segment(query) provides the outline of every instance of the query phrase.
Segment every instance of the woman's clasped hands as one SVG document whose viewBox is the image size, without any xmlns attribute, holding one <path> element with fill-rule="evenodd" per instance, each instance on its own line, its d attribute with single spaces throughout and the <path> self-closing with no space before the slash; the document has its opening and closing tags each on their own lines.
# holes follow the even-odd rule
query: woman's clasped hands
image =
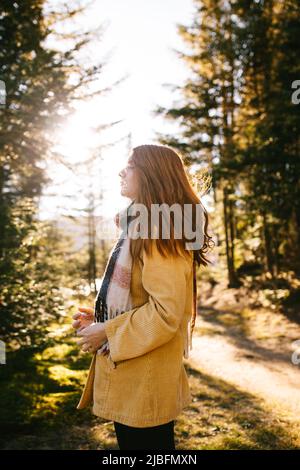
<svg viewBox="0 0 300 470">
<path fill-rule="evenodd" d="M 106 333 L 104 327 L 104 323 L 94 323 L 94 309 L 90 307 L 79 307 L 77 312 L 73 316 L 74 322 L 73 320 L 72 327 L 77 331 L 77 335 L 81 337 L 78 343 L 81 347 L 82 351 L 87 352 L 95 353 L 107 340 Z"/>
</svg>

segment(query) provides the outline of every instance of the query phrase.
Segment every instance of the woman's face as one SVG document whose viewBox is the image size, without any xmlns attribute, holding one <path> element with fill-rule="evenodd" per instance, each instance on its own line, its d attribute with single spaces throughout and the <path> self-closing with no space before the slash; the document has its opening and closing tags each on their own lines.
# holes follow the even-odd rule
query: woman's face
<svg viewBox="0 0 300 470">
<path fill-rule="evenodd" d="M 129 159 L 127 163 L 127 166 L 120 171 L 119 175 L 121 178 L 120 184 L 121 188 L 121 195 L 129 198 L 132 200 L 136 198 L 137 197 L 138 187 L 137 176 L 133 162 Z"/>
</svg>

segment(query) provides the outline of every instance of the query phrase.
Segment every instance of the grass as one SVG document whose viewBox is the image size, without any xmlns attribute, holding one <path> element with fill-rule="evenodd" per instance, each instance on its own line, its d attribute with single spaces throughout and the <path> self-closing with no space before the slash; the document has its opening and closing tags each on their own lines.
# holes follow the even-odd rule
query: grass
<svg viewBox="0 0 300 470">
<path fill-rule="evenodd" d="M 91 357 L 80 352 L 78 347 L 71 338 L 67 336 L 62 343 L 38 352 L 31 350 L 21 350 L 7 355 L 7 364 L 1 368 L 1 379 L 0 398 L 2 407 L 1 416 L 1 429 L 0 448 L 5 449 L 96 449 L 116 446 L 112 427 L 99 418 L 91 414 L 89 409 L 80 410 L 76 409 L 85 380 Z M 100 436 L 98 426 L 102 429 Z"/>
<path fill-rule="evenodd" d="M 177 420 L 176 431 L 177 449 L 228 450 L 249 449 L 247 450 L 300 449 L 299 422 L 292 423 L 279 412 L 259 398 L 243 391 L 222 380 L 206 374 L 187 366 L 187 370 L 191 387 L 193 399 L 192 403 Z"/>
<path fill-rule="evenodd" d="M 0 386 L 1 414 L 1 432 L 0 445 L 1 449 L 118 449 L 112 423 L 93 415 L 89 408 L 82 410 L 76 409 L 86 377 L 91 357 L 81 352 L 67 328 L 62 336 L 56 338 L 56 344 L 41 351 L 23 350 L 8 353 L 6 366 L 1 366 Z M 192 402 L 176 420 L 175 435 L 177 449 L 223 450 L 248 449 L 300 449 L 299 421 L 291 421 L 279 410 L 255 396 L 245 392 L 218 378 L 205 374 L 186 363 L 193 398 Z M 224 313 L 217 315 L 214 322 L 205 329 L 206 334 L 214 328 L 214 335 L 218 326 L 237 329 L 240 334 L 249 330 L 248 325 L 251 315 L 247 311 L 238 314 L 239 322 L 234 314 Z M 203 333 L 199 327 L 194 334 Z"/>
</svg>

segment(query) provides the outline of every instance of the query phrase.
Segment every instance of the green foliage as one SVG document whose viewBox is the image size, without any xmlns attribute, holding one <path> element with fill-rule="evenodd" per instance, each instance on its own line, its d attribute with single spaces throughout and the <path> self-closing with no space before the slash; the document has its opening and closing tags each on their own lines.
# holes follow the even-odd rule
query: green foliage
<svg viewBox="0 0 300 470">
<path fill-rule="evenodd" d="M 60 287 L 63 277 L 63 261 L 60 257 L 60 252 L 58 242 L 55 238 L 53 228 L 45 223 L 33 219 L 32 213 L 33 209 L 29 200 L 22 200 L 10 212 L 10 236 L 15 242 L 3 249 L 0 271 L 1 290 L 0 295 L 0 313 L 1 317 L 0 336 L 13 348 L 24 346 L 37 347 L 44 346 L 49 339 L 48 334 L 48 327 L 51 322 L 61 316 L 63 308 L 63 299 L 60 291 Z"/>
<path fill-rule="evenodd" d="M 59 158 L 54 148 L 52 131 L 62 125 L 67 114 L 71 112 L 74 100 L 88 97 L 88 86 L 98 75 L 102 69 L 102 63 L 79 67 L 81 50 L 90 40 L 94 32 L 72 34 L 71 24 L 68 33 L 61 33 L 59 47 L 55 47 L 54 37 L 66 22 L 85 9 L 79 2 L 75 7 L 61 3 L 49 7 L 48 2 L 41 0 L 3 1 L 0 7 L 0 78 L 6 85 L 6 105 L 0 108 L 1 125 L 0 130 L 0 313 L 1 317 L 0 336 L 11 348 L 26 347 L 36 348 L 43 346 L 49 339 L 48 331 L 51 323 L 63 314 L 63 296 L 62 289 L 72 278 L 74 263 L 69 263 L 71 256 L 58 232 L 49 224 L 37 220 L 39 198 L 49 178 L 46 174 L 46 168 L 49 161 Z"/>
<path fill-rule="evenodd" d="M 161 143 L 171 145 L 183 152 L 187 163 L 206 167 L 212 175 L 215 208 L 213 228 L 224 249 L 221 255 L 226 258 L 230 286 L 238 285 L 236 267 L 250 260 L 262 264 L 264 271 L 276 277 L 281 270 L 292 269 L 299 274 L 300 244 L 300 185 L 299 144 L 300 122 L 300 106 L 292 103 L 292 81 L 299 79 L 300 67 L 299 62 L 300 44 L 298 38 L 300 26 L 299 2 L 295 0 L 285 2 L 236 0 L 231 2 L 220 2 L 216 0 L 195 0 L 195 16 L 190 26 L 179 25 L 178 32 L 187 47 L 187 52 L 177 54 L 189 66 L 190 74 L 183 87 L 174 87 L 181 95 L 180 104 L 168 109 L 159 106 L 156 112 L 180 125 L 180 136 L 158 135 Z"/>
<path fill-rule="evenodd" d="M 12 352 L 7 355 L 7 363 L 1 374 L 1 402 L 2 406 L 0 424 L 2 438 L 0 443 L 1 447 L 9 441 L 17 438 L 29 432 L 36 437 L 54 432 L 56 437 L 56 445 L 63 449 L 68 443 L 64 442 L 62 434 L 62 442 L 58 444 L 58 437 L 65 426 L 75 426 L 81 424 L 83 419 L 93 421 L 87 412 L 77 412 L 76 407 L 85 378 L 86 374 L 85 370 L 88 366 L 89 359 L 86 355 L 81 363 L 82 370 L 71 370 L 70 365 L 69 354 L 76 358 L 80 365 L 79 351 L 80 350 L 65 337 L 64 344 L 58 344 L 54 348 L 48 348 L 38 353 L 34 349 L 28 348 Z"/>
</svg>

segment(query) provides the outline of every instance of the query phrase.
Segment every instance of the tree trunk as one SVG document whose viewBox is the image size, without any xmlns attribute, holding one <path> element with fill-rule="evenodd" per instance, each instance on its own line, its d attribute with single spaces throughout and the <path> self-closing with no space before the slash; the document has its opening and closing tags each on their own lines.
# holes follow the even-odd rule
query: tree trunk
<svg viewBox="0 0 300 470">
<path fill-rule="evenodd" d="M 230 203 L 228 197 L 228 192 L 225 187 L 223 190 L 223 198 L 224 220 L 225 239 L 226 247 L 226 253 L 228 276 L 228 287 L 239 287 L 240 283 L 237 277 L 234 264 L 234 244 L 233 233 L 232 214 L 230 208 Z"/>
<path fill-rule="evenodd" d="M 269 227 L 267 222 L 266 213 L 264 212 L 262 213 L 263 221 L 263 233 L 265 248 L 265 252 L 266 268 L 269 273 L 271 273 L 272 277 L 274 277 L 274 266 L 272 250 L 271 237 Z"/>
</svg>

